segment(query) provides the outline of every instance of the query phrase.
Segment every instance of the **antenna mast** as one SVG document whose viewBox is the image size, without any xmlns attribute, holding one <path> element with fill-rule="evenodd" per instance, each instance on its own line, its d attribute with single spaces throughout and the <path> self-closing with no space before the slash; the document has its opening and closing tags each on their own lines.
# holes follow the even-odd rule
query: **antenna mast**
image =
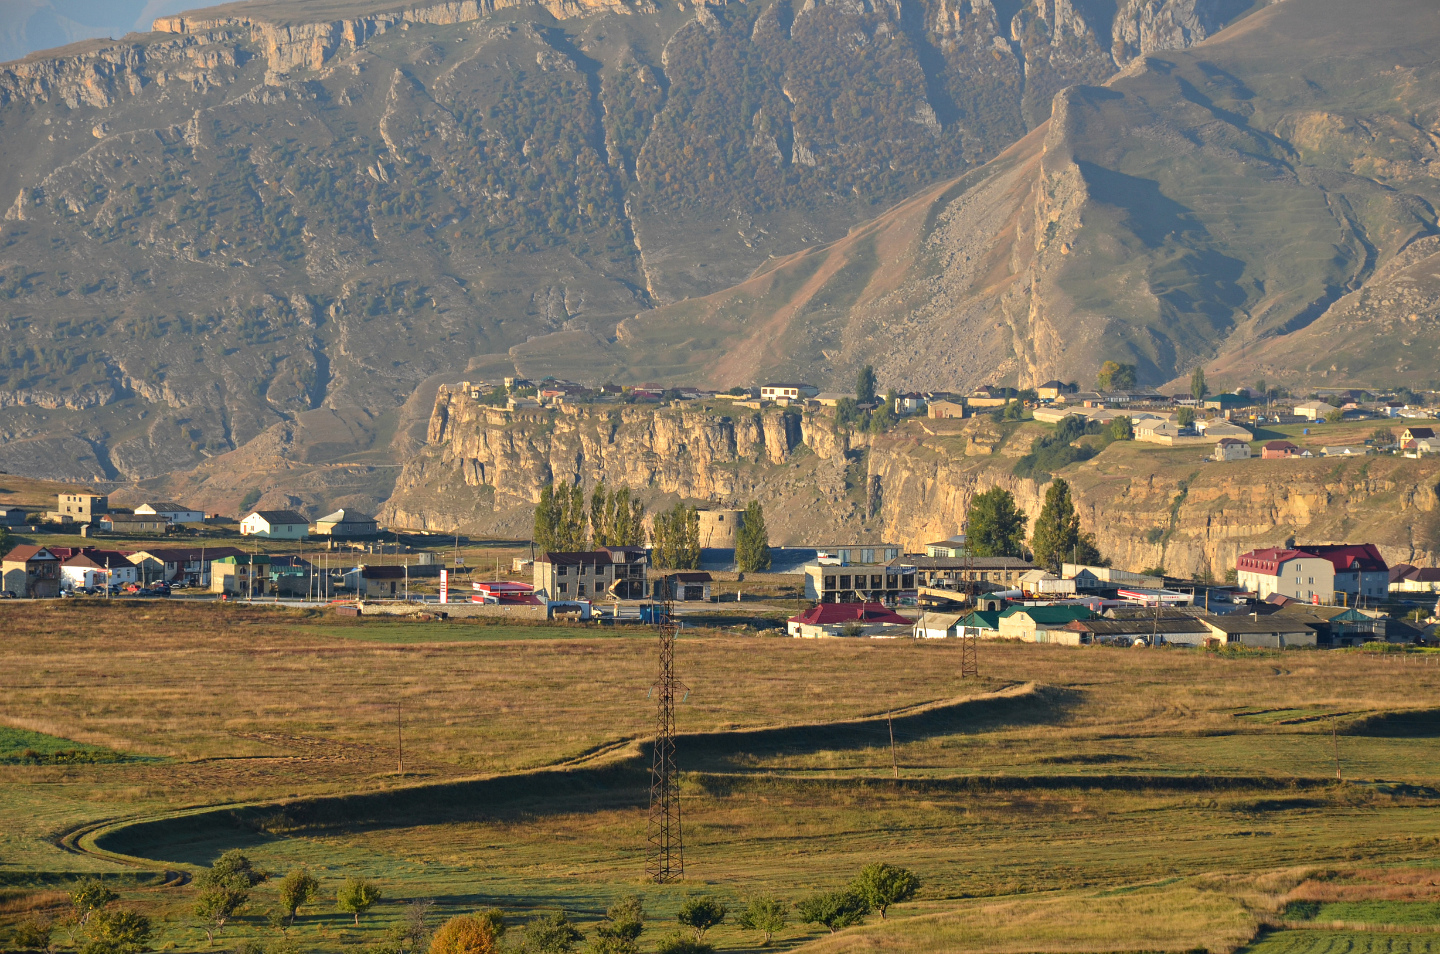
<svg viewBox="0 0 1440 954">
<path fill-rule="evenodd" d="M 656 721 L 647 830 L 647 877 L 658 884 L 683 879 L 683 844 L 679 792 L 679 779 L 675 759 L 675 732 L 674 711 L 676 690 L 684 688 L 674 676 L 674 645 L 677 627 L 674 622 L 671 591 L 672 578 L 657 580 L 664 589 L 661 597 L 653 602 L 659 634 L 658 677 L 653 689 L 657 698 Z"/>
</svg>

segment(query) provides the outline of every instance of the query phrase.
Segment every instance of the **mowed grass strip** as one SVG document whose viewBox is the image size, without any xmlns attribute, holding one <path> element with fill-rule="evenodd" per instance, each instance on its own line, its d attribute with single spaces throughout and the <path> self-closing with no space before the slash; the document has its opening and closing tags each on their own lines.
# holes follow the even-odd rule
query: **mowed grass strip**
<svg viewBox="0 0 1440 954">
<path fill-rule="evenodd" d="M 1354 931 L 1285 930 L 1265 933 L 1253 943 L 1243 948 L 1243 954 L 1440 954 L 1440 935 L 1428 934 L 1400 934 Z"/>
<path fill-rule="evenodd" d="M 935 913 L 917 913 L 901 908 L 893 918 L 817 940 L 795 949 L 806 954 L 848 954 L 883 950 L 889 954 L 917 954 L 941 951 L 963 951 L 975 954 L 1026 954 L 1030 952 L 1233 951 L 1255 935 L 1256 917 L 1235 898 L 1214 891 L 1178 886 L 1138 890 L 1116 898 L 1070 892 L 1021 898 L 965 902 Z"/>
</svg>

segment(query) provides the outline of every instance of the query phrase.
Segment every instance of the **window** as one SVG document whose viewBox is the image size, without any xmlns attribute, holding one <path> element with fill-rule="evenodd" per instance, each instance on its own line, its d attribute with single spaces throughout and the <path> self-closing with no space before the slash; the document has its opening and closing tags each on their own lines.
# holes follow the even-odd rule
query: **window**
<svg viewBox="0 0 1440 954">
<path fill-rule="evenodd" d="M 564 576 L 568 575 L 568 567 L 562 564 L 556 566 L 556 575 L 560 576 Z"/>
<path fill-rule="evenodd" d="M 577 595 L 581 597 L 586 596 L 586 584 L 582 582 L 577 584 Z"/>
<path fill-rule="evenodd" d="M 568 593 L 568 583 L 562 582 L 557 585 L 557 591 L 562 594 Z"/>
<path fill-rule="evenodd" d="M 882 576 L 878 575 L 871 575 L 870 580 L 870 585 L 872 589 L 880 589 L 882 586 Z"/>
<path fill-rule="evenodd" d="M 850 589 L 851 585 L 851 577 L 848 575 L 841 575 L 839 578 L 839 585 L 842 590 Z"/>
<path fill-rule="evenodd" d="M 874 563 L 874 549 L 862 549 L 862 555 L 861 562 L 868 563 Z"/>
<path fill-rule="evenodd" d="M 824 588 L 830 590 L 836 589 L 836 577 L 833 575 L 824 576 Z"/>
</svg>

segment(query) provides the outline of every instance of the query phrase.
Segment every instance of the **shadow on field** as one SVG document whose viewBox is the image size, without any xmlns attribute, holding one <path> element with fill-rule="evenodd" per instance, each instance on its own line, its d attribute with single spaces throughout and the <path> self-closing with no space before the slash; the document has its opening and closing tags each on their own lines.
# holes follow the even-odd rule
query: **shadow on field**
<svg viewBox="0 0 1440 954">
<path fill-rule="evenodd" d="M 615 760 L 548 768 L 497 777 L 232 808 L 217 808 L 100 829 L 92 843 L 102 851 L 159 862 L 205 865 L 227 849 L 252 847 L 287 837 L 601 811 L 643 809 L 649 800 L 651 748 L 647 741 L 598 750 L 616 753 Z M 785 787 L 815 791 L 826 789 L 865 789 L 879 785 L 911 792 L 981 793 L 986 791 L 1084 788 L 1093 789 L 1194 791 L 1303 789 L 1313 787 L 1300 781 L 1253 777 L 1102 775 L 971 776 L 895 781 L 859 777 L 801 778 L 745 770 L 745 763 L 772 756 L 884 747 L 889 745 L 891 721 L 883 715 L 839 722 L 685 735 L 677 739 L 681 768 L 702 791 L 713 793 Z M 1024 685 L 976 698 L 928 704 L 894 712 L 893 724 L 896 741 L 1057 723 L 1062 720 L 1083 696 L 1079 691 Z"/>
<path fill-rule="evenodd" d="M 1440 738 L 1440 709 L 1416 709 L 1381 712 L 1361 718 L 1351 723 L 1344 731 L 1346 735 L 1369 737 Z"/>
<path fill-rule="evenodd" d="M 678 737 L 676 746 L 683 754 L 686 769 L 704 770 L 743 766 L 757 759 L 886 747 L 891 743 L 891 721 L 883 715 L 853 720 L 685 735 Z M 898 744 L 931 737 L 994 731 L 1001 729 L 1058 723 L 1082 700 L 1080 691 L 1026 684 L 976 698 L 930 704 L 898 710 L 893 714 L 893 733 Z"/>
</svg>

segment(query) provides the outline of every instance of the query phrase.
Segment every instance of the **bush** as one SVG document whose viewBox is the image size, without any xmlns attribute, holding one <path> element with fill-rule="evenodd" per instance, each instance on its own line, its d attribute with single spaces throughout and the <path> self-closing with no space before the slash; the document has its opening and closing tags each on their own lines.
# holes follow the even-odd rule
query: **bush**
<svg viewBox="0 0 1440 954">
<path fill-rule="evenodd" d="M 680 932 L 676 932 L 661 939 L 656 950 L 656 954 L 713 954 L 714 950 L 713 945 Z"/>
<path fill-rule="evenodd" d="M 429 948 L 430 954 L 495 954 L 499 949 L 496 936 L 490 922 L 484 918 L 473 915 L 462 915 L 450 918 L 436 931 Z"/>
<path fill-rule="evenodd" d="M 50 946 L 54 928 L 52 922 L 32 918 L 19 924 L 12 932 L 12 941 L 16 948 L 23 950 L 48 951 Z"/>
<path fill-rule="evenodd" d="M 137 954 L 144 949 L 153 932 L 150 920 L 144 916 L 128 910 L 118 909 L 101 911 L 91 919 L 85 942 L 80 947 L 81 954 Z"/>
<path fill-rule="evenodd" d="M 533 920 L 525 927 L 519 949 L 528 954 L 568 954 L 584 936 L 562 911 L 556 911 L 551 914 Z"/>
</svg>

